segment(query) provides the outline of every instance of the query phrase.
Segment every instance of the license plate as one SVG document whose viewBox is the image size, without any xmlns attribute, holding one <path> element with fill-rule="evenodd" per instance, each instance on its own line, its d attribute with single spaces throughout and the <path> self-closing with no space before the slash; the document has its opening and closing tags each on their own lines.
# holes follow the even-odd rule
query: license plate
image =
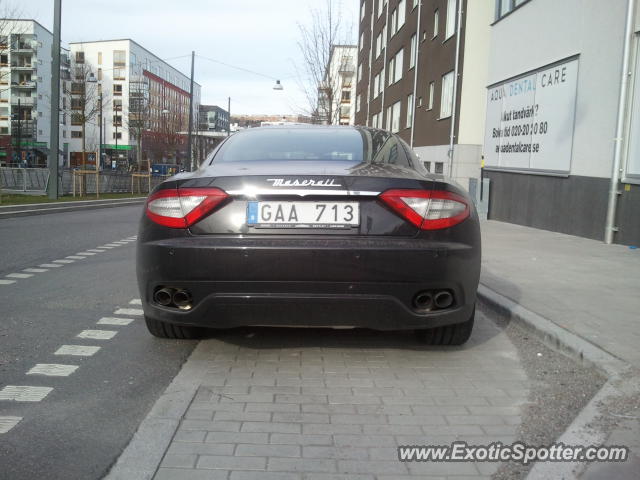
<svg viewBox="0 0 640 480">
<path fill-rule="evenodd" d="M 345 228 L 359 226 L 359 204 L 355 202 L 287 202 L 265 201 L 263 202 L 249 202 L 247 208 L 247 225 L 265 228 Z"/>
</svg>

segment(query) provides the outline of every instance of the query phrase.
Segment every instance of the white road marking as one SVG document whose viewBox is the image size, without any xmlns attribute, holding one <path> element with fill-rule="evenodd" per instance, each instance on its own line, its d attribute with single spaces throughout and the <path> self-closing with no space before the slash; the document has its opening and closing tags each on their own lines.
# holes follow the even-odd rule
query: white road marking
<svg viewBox="0 0 640 480">
<path fill-rule="evenodd" d="M 63 345 L 53 354 L 58 355 L 62 355 L 85 356 L 91 356 L 95 354 L 101 347 L 93 346 L 65 345 Z"/>
<path fill-rule="evenodd" d="M 64 266 L 60 264 L 47 263 L 49 264 L 45 264 L 39 265 L 39 267 L 44 268 L 58 268 Z"/>
<path fill-rule="evenodd" d="M 52 262 L 56 263 L 67 264 L 74 263 L 74 260 L 62 259 L 58 260 L 55 260 Z"/>
<path fill-rule="evenodd" d="M 143 315 L 144 313 L 142 309 L 141 309 L 120 308 L 114 312 L 114 315 Z"/>
<path fill-rule="evenodd" d="M 100 253 L 104 252 L 106 250 L 100 249 L 90 249 L 88 250 L 87 251 L 87 252 Z"/>
<path fill-rule="evenodd" d="M 53 389 L 52 387 L 21 386 L 20 386 L 8 385 L 1 390 L 0 391 L 0 400 L 8 400 L 22 402 L 38 402 L 45 398 Z"/>
<path fill-rule="evenodd" d="M 0 285 L 7 285 L 16 283 L 16 281 L 14 280 L 8 280 L 0 279 Z"/>
<path fill-rule="evenodd" d="M 137 298 L 136 299 L 132 299 L 129 303 L 129 304 L 134 305 L 141 305 L 141 299 Z"/>
<path fill-rule="evenodd" d="M 77 255 L 88 256 L 92 256 L 97 254 L 93 252 L 89 252 L 87 251 L 85 252 L 78 252 Z"/>
<path fill-rule="evenodd" d="M 97 324 L 102 325 L 113 325 L 124 326 L 128 325 L 134 321 L 134 319 L 125 318 L 107 317 L 102 317 L 97 323 Z"/>
<path fill-rule="evenodd" d="M 14 427 L 22 420 L 22 417 L 6 416 L 0 416 L 0 434 L 6 433 L 10 431 Z"/>
<path fill-rule="evenodd" d="M 111 339 L 118 333 L 117 331 L 97 330 L 84 330 L 76 336 L 79 338 L 99 340 L 107 340 Z"/>
<path fill-rule="evenodd" d="M 104 245 L 106 246 L 102 246 L 98 248 L 105 249 L 111 249 L 116 247 L 112 246 L 108 246 Z"/>
<path fill-rule="evenodd" d="M 27 372 L 27 375 L 34 375 L 57 376 L 62 376 L 64 377 L 68 376 L 77 370 L 79 366 L 72 365 L 54 364 L 37 364 Z"/>
<path fill-rule="evenodd" d="M 71 255 L 64 258 L 75 260 L 79 260 L 84 259 L 87 257 L 75 255 Z"/>
<path fill-rule="evenodd" d="M 116 241 L 112 243 L 120 245 L 124 245 L 130 242 L 127 241 Z"/>
<path fill-rule="evenodd" d="M 14 273 L 6 275 L 6 278 L 13 278 L 22 279 L 29 278 L 34 276 L 33 274 L 17 273 Z"/>
<path fill-rule="evenodd" d="M 105 244 L 104 248 L 105 247 L 109 247 L 114 248 L 120 246 L 120 244 L 112 243 L 108 244 Z"/>
<path fill-rule="evenodd" d="M 48 271 L 47 269 L 39 268 L 26 268 L 28 269 L 24 269 L 23 272 L 30 273 L 43 273 Z"/>
</svg>

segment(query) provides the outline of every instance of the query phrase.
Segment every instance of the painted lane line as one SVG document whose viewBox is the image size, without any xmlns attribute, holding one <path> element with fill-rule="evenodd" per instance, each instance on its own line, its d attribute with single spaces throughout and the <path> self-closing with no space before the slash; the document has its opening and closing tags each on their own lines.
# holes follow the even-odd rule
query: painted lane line
<svg viewBox="0 0 640 480">
<path fill-rule="evenodd" d="M 8 385 L 1 390 L 0 391 L 0 400 L 5 400 L 23 402 L 38 402 L 45 398 L 53 389 L 52 387 L 21 386 L 20 386 Z"/>
<path fill-rule="evenodd" d="M 48 271 L 48 269 L 36 268 L 26 268 L 28 269 L 24 269 L 23 272 L 30 273 L 43 273 Z"/>
<path fill-rule="evenodd" d="M 22 417 L 8 416 L 0 416 L 0 434 L 7 433 L 19 423 L 22 419 Z"/>
<path fill-rule="evenodd" d="M 85 356 L 92 356 L 102 347 L 94 346 L 64 345 L 63 345 L 53 354 L 58 355 L 62 355 Z"/>
<path fill-rule="evenodd" d="M 98 248 L 105 249 L 111 249 L 116 247 L 113 246 L 102 246 Z"/>
<path fill-rule="evenodd" d="M 114 243 L 108 243 L 110 244 L 105 244 L 104 248 L 105 247 L 109 247 L 114 248 L 122 245 Z"/>
<path fill-rule="evenodd" d="M 17 273 L 14 273 L 6 275 L 6 278 L 10 278 L 23 279 L 29 278 L 35 276 L 32 274 Z"/>
<path fill-rule="evenodd" d="M 60 264 L 46 263 L 48 264 L 42 264 L 38 266 L 41 268 L 58 268 L 63 266 L 64 265 Z"/>
<path fill-rule="evenodd" d="M 75 260 L 79 260 L 84 259 L 87 257 L 75 255 L 71 255 L 64 258 Z"/>
<path fill-rule="evenodd" d="M 16 283 L 16 281 L 14 280 L 8 280 L 0 279 L 0 285 L 8 285 Z"/>
<path fill-rule="evenodd" d="M 106 250 L 98 249 L 88 249 L 87 252 L 97 253 L 101 253 L 105 251 Z"/>
<path fill-rule="evenodd" d="M 103 317 L 96 323 L 99 325 L 109 325 L 124 326 L 128 325 L 134 321 L 134 319 L 126 318 L 107 317 Z"/>
<path fill-rule="evenodd" d="M 62 259 L 58 260 L 54 260 L 53 263 L 67 264 L 74 263 L 74 260 Z"/>
<path fill-rule="evenodd" d="M 117 331 L 97 330 L 84 330 L 79 334 L 77 336 L 78 338 L 98 340 L 109 340 L 113 338 L 118 332 Z"/>
<path fill-rule="evenodd" d="M 114 313 L 114 315 L 144 315 L 144 313 L 142 309 L 119 308 Z"/>
<path fill-rule="evenodd" d="M 60 376 L 65 377 L 75 372 L 79 367 L 74 365 L 52 364 L 37 364 L 27 372 L 27 375 L 35 375 L 56 376 Z"/>
<path fill-rule="evenodd" d="M 75 255 L 90 256 L 92 256 L 97 254 L 93 252 L 89 252 L 87 251 L 85 252 L 79 252 Z"/>
<path fill-rule="evenodd" d="M 129 304 L 134 305 L 141 305 L 141 299 L 137 298 L 136 299 L 132 299 L 129 303 Z"/>
<path fill-rule="evenodd" d="M 120 245 L 125 245 L 129 243 L 128 241 L 117 241 L 112 243 Z"/>
</svg>

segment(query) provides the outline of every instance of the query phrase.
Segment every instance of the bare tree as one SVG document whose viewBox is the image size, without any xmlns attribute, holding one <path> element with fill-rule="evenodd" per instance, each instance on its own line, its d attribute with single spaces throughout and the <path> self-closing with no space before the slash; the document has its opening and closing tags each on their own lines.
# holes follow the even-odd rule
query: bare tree
<svg viewBox="0 0 640 480">
<path fill-rule="evenodd" d="M 352 22 L 345 22 L 340 1 L 332 0 L 325 0 L 320 7 L 310 7 L 310 25 L 298 24 L 299 34 L 298 46 L 302 56 L 301 64 L 297 65 L 299 86 L 304 92 L 308 105 L 304 110 L 305 114 L 311 117 L 314 123 L 336 123 L 339 116 L 336 95 L 338 91 L 338 72 L 330 68 L 331 57 L 335 46 L 342 44 L 347 44 L 352 36 Z"/>
<path fill-rule="evenodd" d="M 151 110 L 149 92 L 149 80 L 142 75 L 137 78 L 130 79 L 129 100 L 129 113 L 127 117 L 127 126 L 129 131 L 130 137 L 136 141 L 137 147 L 137 168 L 140 172 L 143 159 L 142 142 L 146 132 L 150 131 L 151 125 Z M 147 155 L 149 173 L 151 170 L 150 161 Z"/>
<path fill-rule="evenodd" d="M 90 66 L 84 62 L 84 52 L 78 50 L 75 54 L 74 68 L 72 72 L 71 95 L 72 125 L 78 125 L 82 126 L 82 168 L 85 169 L 87 148 L 87 124 L 93 124 L 100 112 L 100 99 L 104 109 L 105 103 L 105 99 L 103 94 L 101 98 L 100 86 Z"/>
</svg>

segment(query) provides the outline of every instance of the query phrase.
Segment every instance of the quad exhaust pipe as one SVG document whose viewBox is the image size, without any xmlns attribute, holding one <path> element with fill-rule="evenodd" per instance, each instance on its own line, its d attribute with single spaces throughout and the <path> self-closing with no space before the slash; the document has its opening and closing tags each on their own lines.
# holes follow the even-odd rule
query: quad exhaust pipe
<svg viewBox="0 0 640 480">
<path fill-rule="evenodd" d="M 174 307 L 183 310 L 191 310 L 193 302 L 191 293 L 188 290 L 164 287 L 161 287 L 154 293 L 153 298 L 156 304 L 166 307 Z"/>
<path fill-rule="evenodd" d="M 413 305 L 415 310 L 421 312 L 426 312 L 436 310 L 446 309 L 452 306 L 454 302 L 454 298 L 452 294 L 449 290 L 441 290 L 439 291 L 423 291 L 419 292 L 414 296 Z"/>
</svg>

